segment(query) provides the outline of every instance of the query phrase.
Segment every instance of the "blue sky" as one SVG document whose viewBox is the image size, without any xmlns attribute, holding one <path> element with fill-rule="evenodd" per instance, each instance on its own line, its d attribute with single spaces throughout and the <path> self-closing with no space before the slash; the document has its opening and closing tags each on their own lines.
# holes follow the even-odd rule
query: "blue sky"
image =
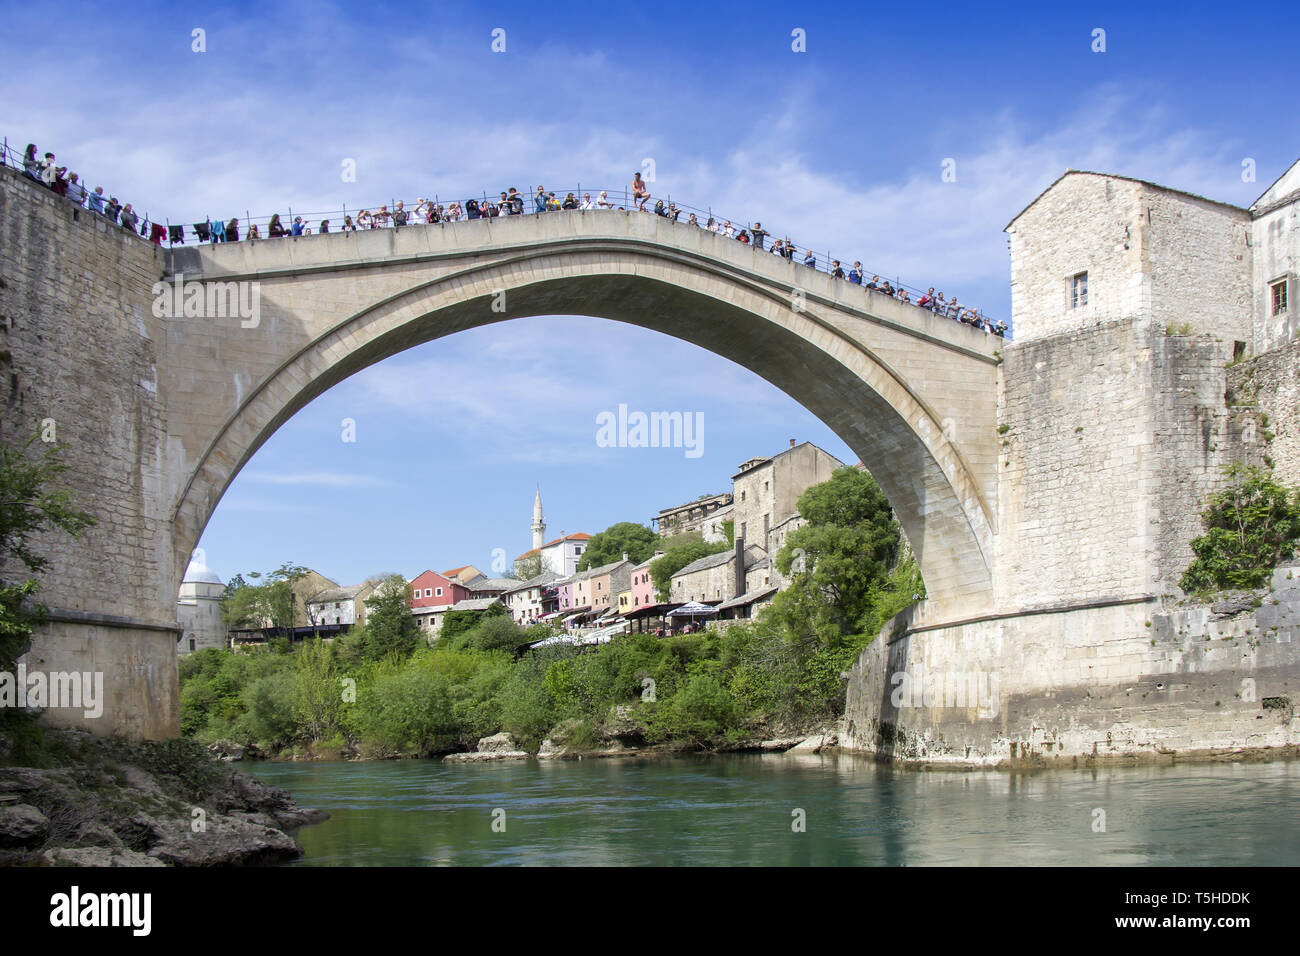
<svg viewBox="0 0 1300 956">
<path fill-rule="evenodd" d="M 422 195 L 465 195 L 517 186 L 621 188 L 646 157 L 655 160 L 655 192 L 766 226 L 915 286 L 935 285 L 1001 318 L 1010 312 L 1005 224 L 1067 167 L 1122 173 L 1247 206 L 1300 154 L 1300 116 L 1295 109 L 1295 4 L 1047 5 L 700 5 L 306 3 L 61 5 L 56 16 L 38 5 L 3 3 L 0 133 L 19 148 L 29 140 L 151 217 L 175 221 L 364 206 Z M 791 437 L 813 441 L 849 462 L 857 457 L 805 410 L 746 370 L 700 349 L 641 329 L 582 317 L 537 317 L 468 332 L 403 353 L 344 382 L 299 413 L 259 451 L 220 504 L 201 541 L 209 564 L 223 576 L 294 560 L 347 584 L 379 571 L 416 572 L 473 563 L 488 571 L 495 548 L 512 557 L 527 548 L 533 486 L 541 484 L 550 532 L 598 530 L 721 489 L 741 460 L 778 451 Z M 619 406 L 704 413 L 704 455 L 688 460 L 680 449 L 599 449 L 595 416 Z M 356 444 L 338 440 L 343 417 L 358 421 Z M 206 53 L 191 52 L 192 29 L 206 30 Z M 806 30 L 806 53 L 791 51 L 792 29 Z M 356 160 L 357 182 L 340 181 L 343 160 Z M 1257 182 L 1242 182 L 1242 159 L 1256 161 Z M 1105 29 L 1106 52 L 1092 53 L 1093 29 Z M 495 28 L 505 29 L 506 52 L 490 51 Z M 955 160 L 956 182 L 942 182 L 943 160 Z"/>
</svg>

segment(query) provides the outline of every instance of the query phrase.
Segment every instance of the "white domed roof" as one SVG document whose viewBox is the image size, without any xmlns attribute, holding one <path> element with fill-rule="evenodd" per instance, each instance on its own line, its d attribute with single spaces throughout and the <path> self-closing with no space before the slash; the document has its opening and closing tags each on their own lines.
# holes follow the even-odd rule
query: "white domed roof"
<svg viewBox="0 0 1300 956">
<path fill-rule="evenodd" d="M 224 586 L 224 583 L 219 576 L 205 565 L 199 557 L 191 560 L 188 566 L 182 583 L 199 583 L 219 585 Z"/>
</svg>

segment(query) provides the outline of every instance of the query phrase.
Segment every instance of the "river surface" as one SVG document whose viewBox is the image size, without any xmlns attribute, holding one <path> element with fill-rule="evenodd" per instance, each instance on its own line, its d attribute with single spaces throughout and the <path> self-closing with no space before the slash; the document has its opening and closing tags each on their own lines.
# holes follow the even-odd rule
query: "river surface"
<svg viewBox="0 0 1300 956">
<path fill-rule="evenodd" d="M 291 792 L 300 805 L 328 810 L 329 821 L 297 831 L 306 855 L 294 865 L 1088 865 L 1294 865 L 1300 861 L 1300 761 L 1030 772 L 922 772 L 889 768 L 852 756 L 719 755 L 673 758 L 447 764 L 437 760 L 243 764 L 244 769 Z"/>
</svg>

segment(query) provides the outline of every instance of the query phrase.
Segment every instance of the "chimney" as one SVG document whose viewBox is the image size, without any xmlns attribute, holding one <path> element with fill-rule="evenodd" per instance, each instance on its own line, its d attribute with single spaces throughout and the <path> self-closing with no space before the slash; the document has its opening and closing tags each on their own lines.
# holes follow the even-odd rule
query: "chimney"
<svg viewBox="0 0 1300 956">
<path fill-rule="evenodd" d="M 628 551 L 627 553 L 626 551 L 622 553 L 622 558 L 623 562 L 627 562 L 629 559 Z"/>
<path fill-rule="evenodd" d="M 794 448 L 796 444 L 796 439 L 790 437 L 789 442 L 789 446 L 790 448 Z"/>
<path fill-rule="evenodd" d="M 743 536 L 736 536 L 734 551 L 734 579 L 735 593 L 732 597 L 738 597 L 745 593 L 745 540 Z"/>
</svg>

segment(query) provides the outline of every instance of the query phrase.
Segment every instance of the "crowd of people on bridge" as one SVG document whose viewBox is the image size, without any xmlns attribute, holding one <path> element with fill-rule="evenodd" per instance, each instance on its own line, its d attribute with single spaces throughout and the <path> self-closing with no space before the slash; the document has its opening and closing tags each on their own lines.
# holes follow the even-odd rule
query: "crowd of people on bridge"
<svg viewBox="0 0 1300 956">
<path fill-rule="evenodd" d="M 409 210 L 403 201 L 396 201 L 391 211 L 387 204 L 342 216 L 341 222 L 319 219 L 314 234 L 404 227 L 416 224 L 452 223 L 465 220 L 577 210 L 628 211 L 601 190 L 595 199 L 587 192 L 580 199 L 571 191 L 561 199 L 540 185 L 529 198 L 511 187 L 492 200 L 486 196 L 444 203 L 419 197 Z M 838 259 L 820 262 L 810 247 L 801 254 L 788 235 L 779 239 L 757 222 L 745 227 L 707 214 L 703 224 L 695 212 L 687 212 L 687 224 L 820 271 L 822 267 L 832 278 L 863 287 L 868 292 L 889 297 L 1001 337 L 1007 332 L 1005 321 L 994 322 L 982 313 L 931 287 L 913 298 L 911 291 L 873 274 L 869 280 L 860 261 L 846 271 Z M 22 162 L 22 172 L 57 194 L 161 245 L 165 240 L 172 244 L 185 242 L 184 226 L 152 223 L 112 196 L 105 198 L 102 186 L 88 192 L 76 173 L 57 163 L 53 153 L 39 154 L 35 144 L 28 144 Z M 648 185 L 637 171 L 627 193 L 632 209 L 680 223 L 684 211 L 671 201 L 652 198 Z M 244 240 L 311 236 L 314 229 L 298 215 L 286 226 L 278 213 L 271 216 L 264 237 L 256 223 L 249 223 Z M 199 242 L 233 242 L 241 240 L 240 220 L 235 218 L 192 224 Z"/>
</svg>

